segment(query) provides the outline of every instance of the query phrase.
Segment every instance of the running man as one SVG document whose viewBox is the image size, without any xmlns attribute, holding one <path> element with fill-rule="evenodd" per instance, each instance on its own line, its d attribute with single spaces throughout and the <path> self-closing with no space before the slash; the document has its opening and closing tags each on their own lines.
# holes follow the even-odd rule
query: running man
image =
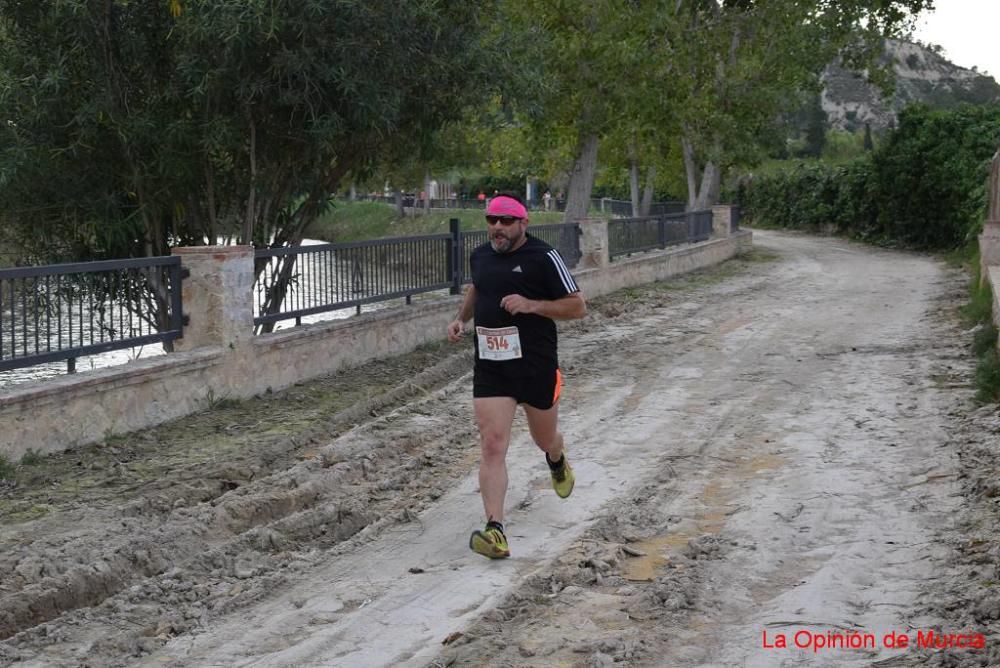
<svg viewBox="0 0 1000 668">
<path fill-rule="evenodd" d="M 543 241 L 527 233 L 528 215 L 524 204 L 514 196 L 504 194 L 490 200 L 486 212 L 489 241 L 471 253 L 472 283 L 455 319 L 446 329 L 450 342 L 459 342 L 468 319 L 475 317 L 474 410 L 480 434 L 481 450 L 479 481 L 487 521 L 485 529 L 472 532 L 469 548 L 494 560 L 511 555 L 503 527 L 504 501 L 508 483 L 506 459 L 516 405 L 522 404 L 533 440 L 545 454 L 556 493 L 563 499 L 571 495 L 575 476 L 565 456 L 563 435 L 558 431 L 558 402 L 563 380 L 558 365 L 556 319 L 576 319 L 586 315 L 586 302 L 558 251 Z"/>
</svg>

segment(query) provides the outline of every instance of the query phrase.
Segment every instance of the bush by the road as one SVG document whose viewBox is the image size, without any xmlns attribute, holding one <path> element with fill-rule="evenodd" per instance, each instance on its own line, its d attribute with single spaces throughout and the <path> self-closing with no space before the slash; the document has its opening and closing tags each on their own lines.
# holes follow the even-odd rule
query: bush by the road
<svg viewBox="0 0 1000 668">
<path fill-rule="evenodd" d="M 740 189 L 745 213 L 751 222 L 771 226 L 839 233 L 866 240 L 923 249 L 952 249 L 968 243 L 980 230 L 985 215 L 987 178 L 991 158 L 1000 139 L 1000 106 L 967 106 L 948 111 L 933 111 L 916 105 L 900 114 L 899 127 L 869 156 L 843 166 L 803 165 L 775 175 L 753 179 Z"/>
</svg>

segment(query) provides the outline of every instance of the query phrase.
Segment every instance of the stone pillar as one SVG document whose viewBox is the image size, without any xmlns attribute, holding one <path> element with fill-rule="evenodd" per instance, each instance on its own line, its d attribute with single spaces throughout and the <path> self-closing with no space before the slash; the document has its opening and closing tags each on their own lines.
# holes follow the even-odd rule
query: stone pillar
<svg viewBox="0 0 1000 668">
<path fill-rule="evenodd" d="M 578 221 L 581 230 L 580 243 L 581 258 L 578 265 L 578 269 L 603 268 L 609 265 L 608 221 L 604 219 L 583 219 Z"/>
<path fill-rule="evenodd" d="M 184 329 L 184 337 L 175 342 L 175 351 L 182 352 L 205 346 L 220 346 L 234 350 L 253 339 L 253 273 L 254 251 L 252 246 L 197 246 L 172 248 L 172 254 L 181 257 L 182 265 L 191 273 L 183 282 L 182 298 L 184 314 L 190 318 Z"/>
<path fill-rule="evenodd" d="M 712 238 L 727 238 L 731 236 L 733 231 L 733 222 L 735 214 L 735 206 L 731 205 L 717 205 L 712 207 L 713 221 L 713 231 Z"/>
<path fill-rule="evenodd" d="M 983 232 L 979 237 L 979 243 L 982 272 L 982 276 L 986 275 L 986 268 L 990 266 L 996 266 L 1000 265 L 1000 220 L 988 221 L 984 224 Z"/>
<path fill-rule="evenodd" d="M 993 322 L 1000 329 L 1000 266 L 994 265 L 987 268 L 987 273 L 984 279 L 989 281 L 992 289 L 993 301 Z M 997 349 L 1000 350 L 1000 339 L 997 340 Z"/>
<path fill-rule="evenodd" d="M 981 261 L 981 280 L 987 280 L 989 273 L 989 267 L 1000 265 L 1000 148 L 992 158 L 990 181 L 988 196 L 989 197 L 987 219 L 984 225 L 983 233 L 979 237 L 979 245 Z"/>
</svg>

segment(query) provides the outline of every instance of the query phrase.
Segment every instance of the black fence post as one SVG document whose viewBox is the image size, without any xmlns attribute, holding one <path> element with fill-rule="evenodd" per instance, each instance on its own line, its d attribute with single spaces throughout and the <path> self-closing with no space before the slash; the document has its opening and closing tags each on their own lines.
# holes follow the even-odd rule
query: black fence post
<svg viewBox="0 0 1000 668">
<path fill-rule="evenodd" d="M 666 233 L 666 219 L 660 215 L 657 219 L 658 245 L 661 250 L 665 249 L 667 244 Z"/>
<path fill-rule="evenodd" d="M 452 283 L 449 293 L 455 295 L 460 294 L 463 280 L 463 272 L 464 264 L 460 225 L 460 220 L 455 218 L 449 219 L 449 229 L 450 237 L 448 247 L 448 265 L 447 270 Z"/>
</svg>

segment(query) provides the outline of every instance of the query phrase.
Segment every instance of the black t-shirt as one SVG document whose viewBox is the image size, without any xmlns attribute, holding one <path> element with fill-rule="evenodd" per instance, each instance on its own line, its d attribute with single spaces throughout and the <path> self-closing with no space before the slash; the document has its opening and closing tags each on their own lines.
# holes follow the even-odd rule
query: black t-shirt
<svg viewBox="0 0 1000 668">
<path fill-rule="evenodd" d="M 560 254 L 546 242 L 527 234 L 525 243 L 514 252 L 496 253 L 488 242 L 476 248 L 471 254 L 470 263 L 476 295 L 474 318 L 476 326 L 490 328 L 517 327 L 521 343 L 522 358 L 502 361 L 482 360 L 479 353 L 479 337 L 475 335 L 476 363 L 480 368 L 512 377 L 528 377 L 558 367 L 556 325 L 552 319 L 534 314 L 512 315 L 500 306 L 502 298 L 511 294 L 519 294 L 530 300 L 556 300 L 579 290 Z"/>
</svg>

